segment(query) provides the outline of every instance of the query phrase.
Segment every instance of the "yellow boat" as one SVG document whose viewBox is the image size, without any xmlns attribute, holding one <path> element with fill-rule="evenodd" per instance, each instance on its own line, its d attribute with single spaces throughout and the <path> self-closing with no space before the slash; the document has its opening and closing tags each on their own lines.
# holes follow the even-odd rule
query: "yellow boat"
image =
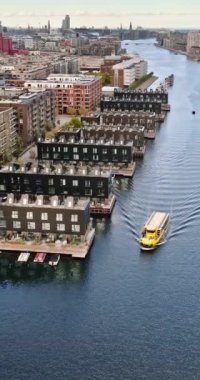
<svg viewBox="0 0 200 380">
<path fill-rule="evenodd" d="M 144 250 L 154 250 L 164 239 L 166 235 L 168 229 L 169 223 L 169 215 L 168 213 L 160 212 L 153 212 L 143 227 L 142 231 L 142 235 L 139 241 L 141 249 Z"/>
</svg>

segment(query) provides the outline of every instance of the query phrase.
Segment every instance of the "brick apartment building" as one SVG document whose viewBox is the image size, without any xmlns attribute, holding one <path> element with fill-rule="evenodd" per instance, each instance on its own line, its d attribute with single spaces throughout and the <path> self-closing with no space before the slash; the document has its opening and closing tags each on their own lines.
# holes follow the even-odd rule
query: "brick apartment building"
<svg viewBox="0 0 200 380">
<path fill-rule="evenodd" d="M 51 124 L 55 121 L 54 110 L 54 97 L 52 91 L 44 90 L 37 92 L 33 93 L 29 92 L 23 94 L 17 97 L 5 99 L 5 98 L 0 100 L 0 108 L 8 108 L 12 107 L 17 111 L 18 125 L 18 132 L 22 139 L 23 145 L 25 147 L 33 141 L 35 135 L 39 132 L 45 131 L 46 127 Z"/>
<path fill-rule="evenodd" d="M 95 109 L 100 102 L 102 91 L 102 82 L 101 77 L 96 76 L 72 75 L 51 74 L 45 81 L 36 81 L 32 80 L 25 82 L 25 87 L 29 89 L 50 89 L 53 91 L 55 98 L 55 114 L 58 115 L 63 114 L 67 114 L 70 108 L 74 108 L 77 113 L 82 109 L 89 112 Z"/>
<path fill-rule="evenodd" d="M 17 116 L 16 111 L 12 108 L 11 107 L 7 108 L 1 107 L 0 105 L 0 160 L 2 160 L 5 153 L 8 152 L 13 153 L 15 149 L 17 133 L 17 125 L 18 127 Z"/>
</svg>

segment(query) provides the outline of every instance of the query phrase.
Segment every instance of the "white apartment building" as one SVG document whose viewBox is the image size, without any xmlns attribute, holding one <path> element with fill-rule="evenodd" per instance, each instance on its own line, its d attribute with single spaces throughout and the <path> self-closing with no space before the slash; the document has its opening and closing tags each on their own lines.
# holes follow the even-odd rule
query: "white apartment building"
<svg viewBox="0 0 200 380">
<path fill-rule="evenodd" d="M 187 53 L 189 53 L 191 48 L 194 47 L 195 47 L 199 48 L 200 46 L 200 31 L 191 31 L 193 32 L 188 32 L 187 41 Z"/>
<path fill-rule="evenodd" d="M 143 76 L 147 74 L 147 62 L 143 60 L 142 61 L 139 57 L 135 57 L 129 60 L 126 60 L 113 66 L 112 68 L 114 75 L 114 81 L 113 85 L 115 86 L 126 87 L 131 85 L 136 79 L 140 79 Z"/>
</svg>

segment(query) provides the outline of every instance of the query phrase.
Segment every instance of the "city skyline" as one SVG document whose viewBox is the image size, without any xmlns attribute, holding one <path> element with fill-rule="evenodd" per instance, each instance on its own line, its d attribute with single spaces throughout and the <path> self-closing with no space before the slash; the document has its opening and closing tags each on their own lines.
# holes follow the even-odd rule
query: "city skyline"
<svg viewBox="0 0 200 380">
<path fill-rule="evenodd" d="M 80 0 L 74 2 L 70 0 L 66 6 L 64 0 L 57 0 L 56 7 L 54 3 L 45 1 L 41 4 L 40 0 L 30 1 L 27 5 L 27 1 L 23 0 L 20 3 L 20 10 L 15 0 L 9 0 L 1 6 L 1 19 L 3 24 L 9 26 L 27 26 L 27 24 L 37 27 L 46 24 L 49 18 L 53 27 L 60 27 L 63 18 L 66 14 L 70 14 L 72 27 L 85 25 L 90 26 L 103 27 L 106 25 L 110 27 L 117 27 L 121 24 L 127 28 L 131 20 L 134 28 L 139 25 L 146 27 L 160 27 L 199 28 L 200 5 L 197 0 L 191 0 L 189 3 L 184 0 L 177 0 L 175 5 L 172 0 L 165 0 L 161 3 L 157 0 L 153 0 L 149 2 L 146 0 L 141 0 L 139 3 L 134 0 L 126 0 L 125 2 L 110 0 L 109 4 L 104 0 L 99 4 L 95 4 L 92 0 L 87 0 L 87 5 Z"/>
</svg>

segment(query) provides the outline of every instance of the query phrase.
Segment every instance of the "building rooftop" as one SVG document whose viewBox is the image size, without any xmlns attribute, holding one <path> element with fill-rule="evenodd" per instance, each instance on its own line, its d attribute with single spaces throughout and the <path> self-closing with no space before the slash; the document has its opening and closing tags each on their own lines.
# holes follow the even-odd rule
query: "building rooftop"
<svg viewBox="0 0 200 380">
<path fill-rule="evenodd" d="M 35 195 L 23 194 L 18 196 L 13 194 L 9 194 L 5 197 L 0 197 L 0 203 L 6 206 L 30 207 L 30 208 L 42 206 L 42 208 L 55 208 L 59 210 L 62 209 L 69 209 L 78 210 L 85 209 L 88 204 L 89 204 L 89 200 L 85 199 L 75 199 L 74 197 L 70 196 L 67 197 L 63 196 L 59 196 Z"/>
<path fill-rule="evenodd" d="M 58 144 L 62 144 L 69 145 L 73 144 L 78 146 L 83 145 L 83 147 L 90 145 L 92 146 L 94 145 L 111 146 L 115 147 L 116 146 L 133 146 L 133 142 L 124 142 L 123 140 L 117 141 L 112 140 L 114 139 L 107 139 L 103 137 L 101 139 L 95 140 L 94 138 L 88 139 L 81 138 L 79 141 L 75 141 L 74 137 L 67 137 L 63 134 L 64 135 L 60 135 L 56 138 L 47 138 L 43 140 L 39 139 L 38 143 L 39 142 L 46 144 L 54 144 L 52 145 Z"/>
<path fill-rule="evenodd" d="M 21 165 L 14 163 L 9 164 L 5 166 L 0 169 L 0 173 L 23 174 L 50 175 L 62 175 L 72 177 L 70 176 L 76 177 L 80 176 L 87 177 L 92 177 L 111 178 L 111 170 L 104 170 L 99 167 L 89 166 L 90 165 L 85 166 L 81 166 L 65 165 L 57 164 L 49 165 L 47 162 L 43 163 L 26 162 L 28 163 Z"/>
</svg>

